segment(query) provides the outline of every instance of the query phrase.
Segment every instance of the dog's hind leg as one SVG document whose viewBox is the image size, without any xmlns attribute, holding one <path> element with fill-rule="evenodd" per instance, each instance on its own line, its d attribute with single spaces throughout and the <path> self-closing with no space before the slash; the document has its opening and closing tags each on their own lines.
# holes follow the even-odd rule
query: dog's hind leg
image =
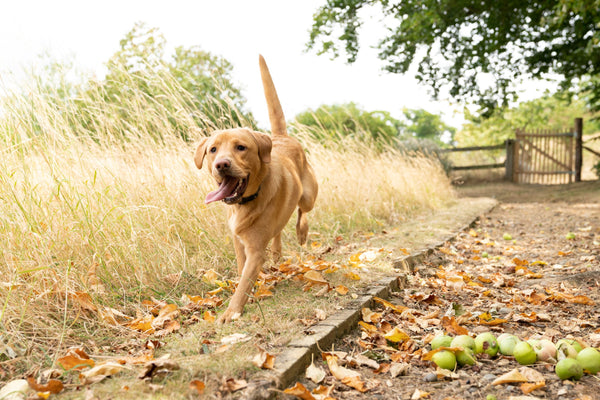
<svg viewBox="0 0 600 400">
<path fill-rule="evenodd" d="M 302 195 L 298 203 L 298 217 L 296 227 L 296 231 L 299 242 L 302 246 L 306 243 L 308 234 L 308 223 L 306 214 L 313 209 L 316 199 L 318 191 L 318 185 L 311 167 L 307 163 L 307 171 L 302 177 L 302 188 L 303 190 Z"/>
<path fill-rule="evenodd" d="M 282 253 L 282 251 L 281 232 L 274 236 L 274 237 L 272 241 L 271 249 L 272 259 L 275 264 L 280 258 Z"/>
<path fill-rule="evenodd" d="M 296 231 L 298 240 L 301 246 L 306 243 L 308 234 L 308 223 L 305 211 L 304 213 L 300 207 L 298 209 L 298 217 L 296 227 Z"/>
</svg>

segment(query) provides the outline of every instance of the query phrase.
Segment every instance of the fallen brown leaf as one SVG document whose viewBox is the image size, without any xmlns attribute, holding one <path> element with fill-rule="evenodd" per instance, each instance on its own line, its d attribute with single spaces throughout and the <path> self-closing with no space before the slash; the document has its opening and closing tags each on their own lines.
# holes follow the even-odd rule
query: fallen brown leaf
<svg viewBox="0 0 600 400">
<path fill-rule="evenodd" d="M 320 272 L 314 270 L 310 270 L 303 275 L 303 279 L 311 283 L 311 284 L 322 285 L 329 285 L 329 283 L 323 276 Z"/>
<path fill-rule="evenodd" d="M 347 294 L 349 290 L 346 286 L 342 285 L 339 285 L 335 287 L 336 292 L 340 295 L 342 295 L 342 296 Z"/>
<path fill-rule="evenodd" d="M 305 374 L 306 377 L 312 381 L 317 384 L 321 382 L 326 376 L 326 375 L 325 371 L 321 368 L 317 366 L 316 367 L 312 361 L 311 363 L 307 368 Z"/>
<path fill-rule="evenodd" d="M 391 342 L 396 343 L 401 343 L 410 340 L 410 336 L 408 334 L 397 327 L 394 327 L 393 329 L 384 335 L 385 339 Z"/>
<path fill-rule="evenodd" d="M 348 271 L 350 272 L 345 273 L 344 276 L 345 277 L 352 280 L 361 280 L 360 276 L 358 274 Z"/>
<path fill-rule="evenodd" d="M 175 304 L 167 304 L 160 310 L 158 316 L 151 322 L 151 326 L 156 330 L 164 329 L 169 321 L 172 321 L 179 316 L 180 312 L 178 306 Z"/>
<path fill-rule="evenodd" d="M 254 295 L 257 299 L 261 299 L 273 296 L 273 292 L 269 289 L 273 289 L 270 285 L 260 284 L 255 291 Z"/>
<path fill-rule="evenodd" d="M 546 386 L 545 381 L 538 381 L 540 382 L 530 383 L 529 382 L 521 384 L 520 388 L 521 390 L 524 394 L 528 394 L 535 390 Z"/>
<path fill-rule="evenodd" d="M 64 386 L 62 382 L 58 380 L 54 379 L 49 379 L 46 384 L 41 384 L 37 383 L 33 376 L 26 379 L 29 387 L 37 392 L 56 394 L 60 393 L 63 390 Z"/>
<path fill-rule="evenodd" d="M 303 400 L 315 400 L 315 398 L 305 386 L 298 382 L 293 386 L 293 387 L 285 389 L 283 392 L 286 394 L 292 395 Z"/>
<path fill-rule="evenodd" d="M 129 323 L 126 324 L 126 326 L 132 329 L 145 333 L 151 334 L 155 331 L 152 325 L 154 318 L 152 315 L 145 315 L 145 316 L 137 318 Z"/>
<path fill-rule="evenodd" d="M 492 385 L 497 385 L 509 383 L 517 383 L 526 382 L 528 381 L 526 377 L 521 374 L 518 369 L 514 369 L 495 379 L 492 383 Z"/>
<path fill-rule="evenodd" d="M 179 322 L 174 320 L 169 320 L 164 323 L 164 324 L 162 329 L 155 332 L 154 335 L 155 336 L 160 338 L 172 333 L 178 331 L 181 327 Z"/>
<path fill-rule="evenodd" d="M 366 366 L 374 370 L 378 370 L 380 367 L 379 363 L 372 359 L 361 354 L 357 354 L 357 355 L 349 357 L 349 361 L 353 363 L 355 363 L 360 366 Z"/>
<path fill-rule="evenodd" d="M 430 397 L 430 393 L 428 392 L 422 391 L 419 389 L 415 389 L 411 397 L 411 400 L 417 400 Z"/>
<path fill-rule="evenodd" d="M 196 394 L 201 395 L 204 393 L 205 388 L 205 384 L 203 381 L 197 380 L 192 380 L 189 384 L 189 388 L 194 391 L 195 391 Z"/>
<path fill-rule="evenodd" d="M 216 318 L 216 314 L 213 312 L 209 310 L 206 310 L 203 314 L 203 320 L 209 322 L 215 322 Z"/>
<path fill-rule="evenodd" d="M 155 376 L 159 375 L 163 375 L 169 372 L 180 369 L 178 363 L 165 357 L 161 357 L 161 358 L 150 361 L 144 364 L 144 368 L 137 377 L 140 379 L 151 379 Z"/>
<path fill-rule="evenodd" d="M 378 323 L 381 318 L 382 314 L 380 313 L 373 312 L 370 308 L 362 308 L 361 312 L 362 318 L 363 321 L 369 323 Z"/>
<path fill-rule="evenodd" d="M 126 324 L 132 320 L 131 317 L 113 308 L 107 307 L 99 307 L 97 312 L 100 319 L 101 320 L 111 325 L 122 325 Z"/>
<path fill-rule="evenodd" d="M 275 358 L 274 356 L 270 354 L 266 351 L 260 348 L 259 349 L 259 353 L 254 356 L 252 360 L 252 363 L 259 368 L 264 369 L 273 369 Z"/>
<path fill-rule="evenodd" d="M 68 371 L 73 369 L 78 370 L 94 367 L 95 363 L 81 348 L 72 348 L 68 350 L 68 351 L 66 356 L 61 357 L 57 359 L 57 363 L 64 369 Z"/>
<path fill-rule="evenodd" d="M 228 378 L 223 380 L 220 390 L 224 392 L 233 392 L 246 388 L 248 385 L 246 380 L 240 379 L 239 380 L 232 378 Z"/>
<path fill-rule="evenodd" d="M 219 274 L 215 271 L 212 269 L 205 272 L 202 278 L 203 281 L 210 284 L 215 284 L 218 278 L 219 278 Z"/>
<path fill-rule="evenodd" d="M 121 364 L 127 364 L 132 365 L 143 364 L 154 359 L 154 352 L 152 351 L 148 351 L 138 356 L 130 356 L 120 357 L 117 361 Z"/>
<path fill-rule="evenodd" d="M 449 333 L 451 333 L 457 335 L 466 335 L 468 334 L 468 330 L 458 324 L 454 317 L 450 317 L 444 316 L 441 321 L 441 323 L 444 329 Z"/>
<path fill-rule="evenodd" d="M 381 304 L 385 307 L 390 309 L 399 314 L 400 314 L 409 308 L 402 306 L 396 305 L 378 297 L 374 297 L 373 300 Z"/>
<path fill-rule="evenodd" d="M 361 392 L 365 392 L 368 390 L 365 385 L 361 378 L 361 374 L 356 371 L 353 371 L 339 365 L 337 361 L 337 357 L 331 355 L 327 355 L 326 358 L 327 363 L 332 375 L 346 385 L 351 387 Z"/>
<path fill-rule="evenodd" d="M 81 384 L 86 385 L 99 382 L 109 376 L 114 375 L 120 372 L 127 367 L 115 362 L 106 362 L 106 363 L 98 365 L 94 367 L 89 370 L 80 373 L 79 377 Z"/>
<path fill-rule="evenodd" d="M 521 375 L 526 378 L 528 382 L 537 382 L 542 381 L 545 379 L 543 374 L 540 372 L 532 368 L 528 367 L 521 367 L 517 369 Z"/>
<path fill-rule="evenodd" d="M 85 292 L 72 292 L 68 294 L 69 298 L 74 301 L 84 310 L 92 312 L 97 312 L 97 307 L 93 304 L 93 300 L 90 294 Z"/>
<path fill-rule="evenodd" d="M 408 374 L 410 370 L 410 364 L 408 363 L 400 362 L 402 363 L 392 362 L 389 369 L 390 374 L 392 378 L 394 378 L 398 376 L 403 376 L 408 375 Z"/>
<path fill-rule="evenodd" d="M 320 396 L 317 398 L 320 400 L 335 400 L 330 397 L 335 387 L 333 384 L 332 385 L 328 387 L 323 385 L 320 385 L 311 392 L 314 393 L 312 394 Z"/>
</svg>

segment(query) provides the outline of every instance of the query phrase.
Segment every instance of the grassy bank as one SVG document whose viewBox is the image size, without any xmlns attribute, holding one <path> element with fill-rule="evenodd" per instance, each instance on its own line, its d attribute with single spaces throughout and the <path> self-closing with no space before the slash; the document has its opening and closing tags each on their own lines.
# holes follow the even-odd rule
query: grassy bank
<svg viewBox="0 0 600 400">
<path fill-rule="evenodd" d="M 214 118 L 203 118 L 190 104 L 188 94 L 164 76 L 155 85 L 162 86 L 162 97 L 134 91 L 116 102 L 108 100 L 100 88 L 92 88 L 73 97 L 35 83 L 28 89 L 6 95 L 0 104 L 0 340 L 0 369 L 17 375 L 33 365 L 50 366 L 69 346 L 101 347 L 138 334 L 114 321 L 144 314 L 143 301 L 151 298 L 177 304 L 184 295 L 200 295 L 213 288 L 200 278 L 213 269 L 223 280 L 235 278 L 235 261 L 222 203 L 205 206 L 202 200 L 214 184 L 206 172 L 197 170 L 192 159 L 195 141 L 215 127 Z M 418 155 L 408 157 L 392 149 L 382 152 L 362 142 L 332 143 L 325 144 L 312 141 L 300 130 L 297 135 L 302 140 L 320 182 L 319 198 L 309 220 L 312 239 L 325 243 L 356 231 L 376 231 L 449 203 L 455 196 L 438 162 Z M 292 224 L 284 235 L 284 252 L 297 251 Z M 223 114 L 223 126 L 230 110 L 216 109 Z"/>
</svg>

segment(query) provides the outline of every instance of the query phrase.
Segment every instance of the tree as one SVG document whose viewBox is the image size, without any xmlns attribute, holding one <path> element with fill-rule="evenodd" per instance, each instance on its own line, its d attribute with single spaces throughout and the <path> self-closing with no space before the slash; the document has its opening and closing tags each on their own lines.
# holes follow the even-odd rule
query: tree
<svg viewBox="0 0 600 400">
<path fill-rule="evenodd" d="M 102 86 L 108 102 L 123 103 L 124 98 L 135 95 L 138 90 L 166 107 L 170 107 L 170 94 L 164 91 L 175 83 L 188 92 L 190 105 L 199 111 L 196 116 L 205 126 L 207 118 L 213 127 L 245 125 L 255 125 L 254 119 L 251 113 L 244 111 L 246 101 L 241 92 L 234 84 L 231 76 L 232 66 L 228 61 L 204 51 L 196 46 L 190 48 L 176 47 L 171 60 L 167 62 L 165 55 L 166 40 L 157 28 L 150 28 L 138 22 L 131 31 L 120 42 L 120 48 L 110 59 L 107 64 L 108 72 Z M 179 133 L 186 139 L 187 128 L 182 126 Z"/>
<path fill-rule="evenodd" d="M 415 137 L 421 139 L 427 139 L 432 141 L 439 145 L 452 142 L 456 129 L 446 124 L 441 120 L 441 116 L 434 114 L 422 109 L 406 109 L 403 111 L 405 118 L 411 123 L 405 125 L 403 129 L 403 135 Z"/>
<path fill-rule="evenodd" d="M 444 88 L 455 100 L 478 103 L 489 117 L 497 106 L 507 106 L 510 100 L 516 100 L 516 85 L 523 79 L 545 79 L 550 74 L 559 74 L 562 88 L 585 92 L 591 109 L 600 110 L 600 0 L 395 0 L 329 0 L 315 13 L 308 48 L 316 48 L 320 54 L 329 53 L 336 57 L 340 55 L 342 44 L 348 62 L 354 62 L 359 52 L 359 32 L 362 23 L 361 12 L 363 8 L 379 7 L 390 33 L 378 43 L 379 57 L 383 62 L 384 69 L 393 73 L 406 73 L 412 65 L 417 65 L 416 78 L 431 87 L 436 98 Z"/>
<path fill-rule="evenodd" d="M 181 85 L 185 89 L 196 98 L 199 102 L 208 97 L 216 99 L 228 100 L 236 109 L 243 110 L 245 106 L 245 99 L 242 94 L 240 89 L 233 84 L 232 72 L 233 68 L 230 62 L 225 59 L 213 55 L 208 52 L 202 50 L 197 46 L 186 48 L 180 46 L 175 48 L 175 53 L 172 58 L 172 60 L 168 65 L 168 69 Z"/>
<path fill-rule="evenodd" d="M 504 140 L 514 137 L 514 133 L 517 128 L 530 130 L 539 129 L 563 129 L 573 126 L 575 118 L 581 117 L 585 118 L 584 129 L 584 135 L 600 131 L 600 120 L 594 119 L 595 115 L 588 111 L 583 100 L 579 99 L 568 100 L 559 94 L 547 94 L 542 97 L 531 101 L 523 102 L 514 108 L 498 109 L 487 119 L 465 110 L 465 117 L 467 122 L 454 137 L 460 146 L 491 145 L 500 143 Z"/>
<path fill-rule="evenodd" d="M 353 136 L 369 140 L 373 139 L 376 141 L 389 143 L 398 136 L 401 123 L 397 120 L 390 116 L 389 112 L 381 111 L 373 111 L 371 112 L 363 110 L 354 103 L 350 102 L 342 105 L 322 105 L 316 110 L 308 110 L 298 114 L 295 118 L 296 122 L 308 127 L 311 134 L 316 138 L 320 140 L 327 139 L 333 139 L 338 140 L 346 136 Z"/>
<path fill-rule="evenodd" d="M 403 141 L 408 139 L 429 140 L 438 146 L 452 141 L 456 129 L 444 123 L 440 115 L 434 114 L 422 109 L 403 109 L 403 119 L 395 119 L 388 111 L 367 111 L 362 109 L 354 103 L 350 102 L 342 105 L 322 105 L 316 110 L 308 110 L 298 114 L 295 118 L 296 122 L 309 128 L 310 133 L 317 139 L 339 139 L 346 136 L 352 136 L 369 140 L 373 139 L 378 142 L 391 143 L 398 140 Z"/>
</svg>

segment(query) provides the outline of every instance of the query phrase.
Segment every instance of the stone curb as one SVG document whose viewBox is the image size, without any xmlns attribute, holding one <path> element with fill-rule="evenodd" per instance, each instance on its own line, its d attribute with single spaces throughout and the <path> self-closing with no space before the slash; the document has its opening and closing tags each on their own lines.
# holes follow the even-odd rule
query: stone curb
<svg viewBox="0 0 600 400">
<path fill-rule="evenodd" d="M 288 349 L 277 355 L 274 368 L 266 379 L 262 379 L 247 389 L 244 398 L 258 400 L 275 398 L 280 391 L 288 387 L 300 376 L 304 373 L 314 356 L 318 355 L 320 351 L 328 348 L 338 339 L 350 332 L 357 324 L 360 318 L 362 308 L 372 306 L 375 297 L 386 299 L 390 297 L 391 292 L 403 287 L 406 275 L 414 271 L 415 266 L 422 262 L 436 249 L 441 247 L 447 242 L 453 241 L 458 234 L 472 226 L 483 215 L 488 214 L 499 204 L 496 202 L 467 224 L 437 243 L 414 254 L 398 258 L 392 262 L 393 268 L 401 270 L 397 275 L 388 277 L 370 286 L 356 299 L 347 304 L 344 309 L 330 316 L 326 319 L 310 328 L 311 334 L 294 340 L 288 344 Z"/>
</svg>

